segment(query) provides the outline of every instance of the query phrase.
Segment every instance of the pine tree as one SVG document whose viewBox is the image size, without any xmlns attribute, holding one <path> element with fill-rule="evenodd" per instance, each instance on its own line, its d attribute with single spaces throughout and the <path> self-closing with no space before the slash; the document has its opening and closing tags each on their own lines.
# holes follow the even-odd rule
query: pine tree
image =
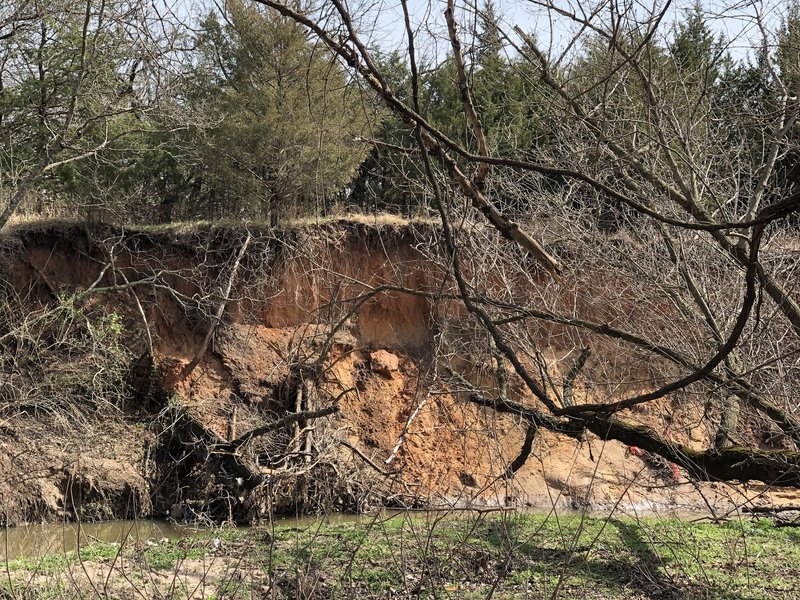
<svg viewBox="0 0 800 600">
<path fill-rule="evenodd" d="M 192 99 L 197 109 L 207 113 L 218 125 L 205 131 L 203 141 L 208 157 L 203 163 L 212 168 L 206 173 L 204 184 L 212 212 L 217 212 L 215 206 L 224 207 L 228 217 L 268 217 L 275 223 L 279 217 L 308 213 L 317 214 L 329 211 L 332 197 L 349 183 L 365 153 L 363 146 L 354 141 L 364 127 L 368 110 L 355 89 L 350 87 L 344 72 L 332 56 L 320 47 L 310 44 L 302 27 L 271 11 L 263 10 L 239 0 L 230 0 L 223 15 L 226 23 L 220 24 L 216 15 L 209 15 L 198 38 L 198 65 Z"/>
</svg>

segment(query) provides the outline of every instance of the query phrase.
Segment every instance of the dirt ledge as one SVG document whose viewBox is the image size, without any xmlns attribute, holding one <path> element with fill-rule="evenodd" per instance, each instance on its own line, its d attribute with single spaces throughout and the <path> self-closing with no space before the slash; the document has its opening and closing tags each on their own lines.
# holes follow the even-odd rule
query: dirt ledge
<svg viewBox="0 0 800 600">
<path fill-rule="evenodd" d="M 0 421 L 0 524 L 80 518 L 85 520 L 150 516 L 251 521 L 268 512 L 360 511 L 378 506 L 497 505 L 691 510 L 712 504 L 722 511 L 754 499 L 763 504 L 795 501 L 794 492 L 691 483 L 683 477 L 677 480 L 618 444 L 590 437 L 583 443 L 542 431 L 535 437 L 531 459 L 510 479 L 506 470 L 524 442 L 525 432 L 517 420 L 465 403 L 459 390 L 441 378 L 442 355 L 472 375 L 476 385 L 487 385 L 480 358 L 449 351 L 447 344 L 474 336 L 462 308 L 446 297 L 446 275 L 436 259 L 437 227 L 429 223 L 378 225 L 338 221 L 283 230 L 237 225 L 203 225 L 131 230 L 105 225 L 48 222 L 12 228 L 0 235 L 2 386 Z M 221 457 L 219 450 L 243 434 L 295 412 L 312 411 L 336 402 L 339 412 L 315 420 L 299 418 Z M 708 435 L 689 413 L 675 415 L 674 432 L 684 443 L 703 443 Z M 645 425 L 660 426 L 658 410 L 651 407 L 636 415 Z M 215 318 L 232 272 L 235 276 L 218 324 Z M 565 350 L 554 344 L 547 349 L 554 365 Z M 247 239 L 247 247 L 236 270 L 235 257 Z"/>
</svg>

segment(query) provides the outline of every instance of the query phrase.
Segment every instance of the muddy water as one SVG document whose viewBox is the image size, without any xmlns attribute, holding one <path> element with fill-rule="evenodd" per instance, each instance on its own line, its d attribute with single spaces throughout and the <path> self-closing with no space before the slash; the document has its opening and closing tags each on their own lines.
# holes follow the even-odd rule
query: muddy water
<svg viewBox="0 0 800 600">
<path fill-rule="evenodd" d="M 0 532 L 0 564 L 22 557 L 35 558 L 49 554 L 71 552 L 96 542 L 125 544 L 150 541 L 157 542 L 163 538 L 176 539 L 195 534 L 200 530 L 194 527 L 177 525 L 162 521 L 117 521 L 83 524 L 72 523 L 27 525 L 8 529 Z"/>
</svg>

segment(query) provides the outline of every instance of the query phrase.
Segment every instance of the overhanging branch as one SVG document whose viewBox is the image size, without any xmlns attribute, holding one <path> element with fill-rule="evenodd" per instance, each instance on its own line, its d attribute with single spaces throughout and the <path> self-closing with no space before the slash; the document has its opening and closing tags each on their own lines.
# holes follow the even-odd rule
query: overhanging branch
<svg viewBox="0 0 800 600">
<path fill-rule="evenodd" d="M 763 450 L 739 447 L 731 447 L 719 450 L 695 450 L 662 437 L 646 427 L 629 424 L 617 419 L 595 414 L 584 414 L 579 418 L 559 419 L 548 416 L 532 408 L 507 400 L 486 398 L 474 392 L 466 397 L 469 402 L 498 412 L 518 416 L 532 424 L 575 439 L 581 439 L 587 430 L 604 440 L 613 440 L 637 447 L 660 456 L 681 466 L 696 479 L 706 481 L 761 481 L 769 484 L 800 488 L 800 452 L 776 450 Z"/>
</svg>

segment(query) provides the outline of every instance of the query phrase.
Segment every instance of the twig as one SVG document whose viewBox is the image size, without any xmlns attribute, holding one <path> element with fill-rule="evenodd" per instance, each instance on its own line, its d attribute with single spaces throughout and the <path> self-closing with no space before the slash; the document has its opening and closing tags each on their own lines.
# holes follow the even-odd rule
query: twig
<svg viewBox="0 0 800 600">
<path fill-rule="evenodd" d="M 219 450 L 224 451 L 235 451 L 250 441 L 254 438 L 279 429 L 287 425 L 302 421 L 323 417 L 336 413 L 340 410 L 339 405 L 335 404 L 321 409 L 289 414 L 269 424 L 251 430 L 233 441 L 219 445 Z"/>
<path fill-rule="evenodd" d="M 210 342 L 220 322 L 227 305 L 229 298 L 241 261 L 249 246 L 251 239 L 251 235 L 249 231 L 235 259 L 231 272 L 224 290 L 222 290 L 221 300 L 213 317 L 212 323 L 208 330 L 200 347 L 193 358 L 178 374 L 174 381 L 170 382 L 173 385 L 187 378 L 200 362 L 204 356 Z"/>
<path fill-rule="evenodd" d="M 386 471 L 379 466 L 355 446 L 344 440 L 340 440 L 339 443 L 349 449 L 377 472 L 383 476 L 387 477 L 395 475 L 400 472 L 399 470 L 391 471 Z"/>
</svg>

